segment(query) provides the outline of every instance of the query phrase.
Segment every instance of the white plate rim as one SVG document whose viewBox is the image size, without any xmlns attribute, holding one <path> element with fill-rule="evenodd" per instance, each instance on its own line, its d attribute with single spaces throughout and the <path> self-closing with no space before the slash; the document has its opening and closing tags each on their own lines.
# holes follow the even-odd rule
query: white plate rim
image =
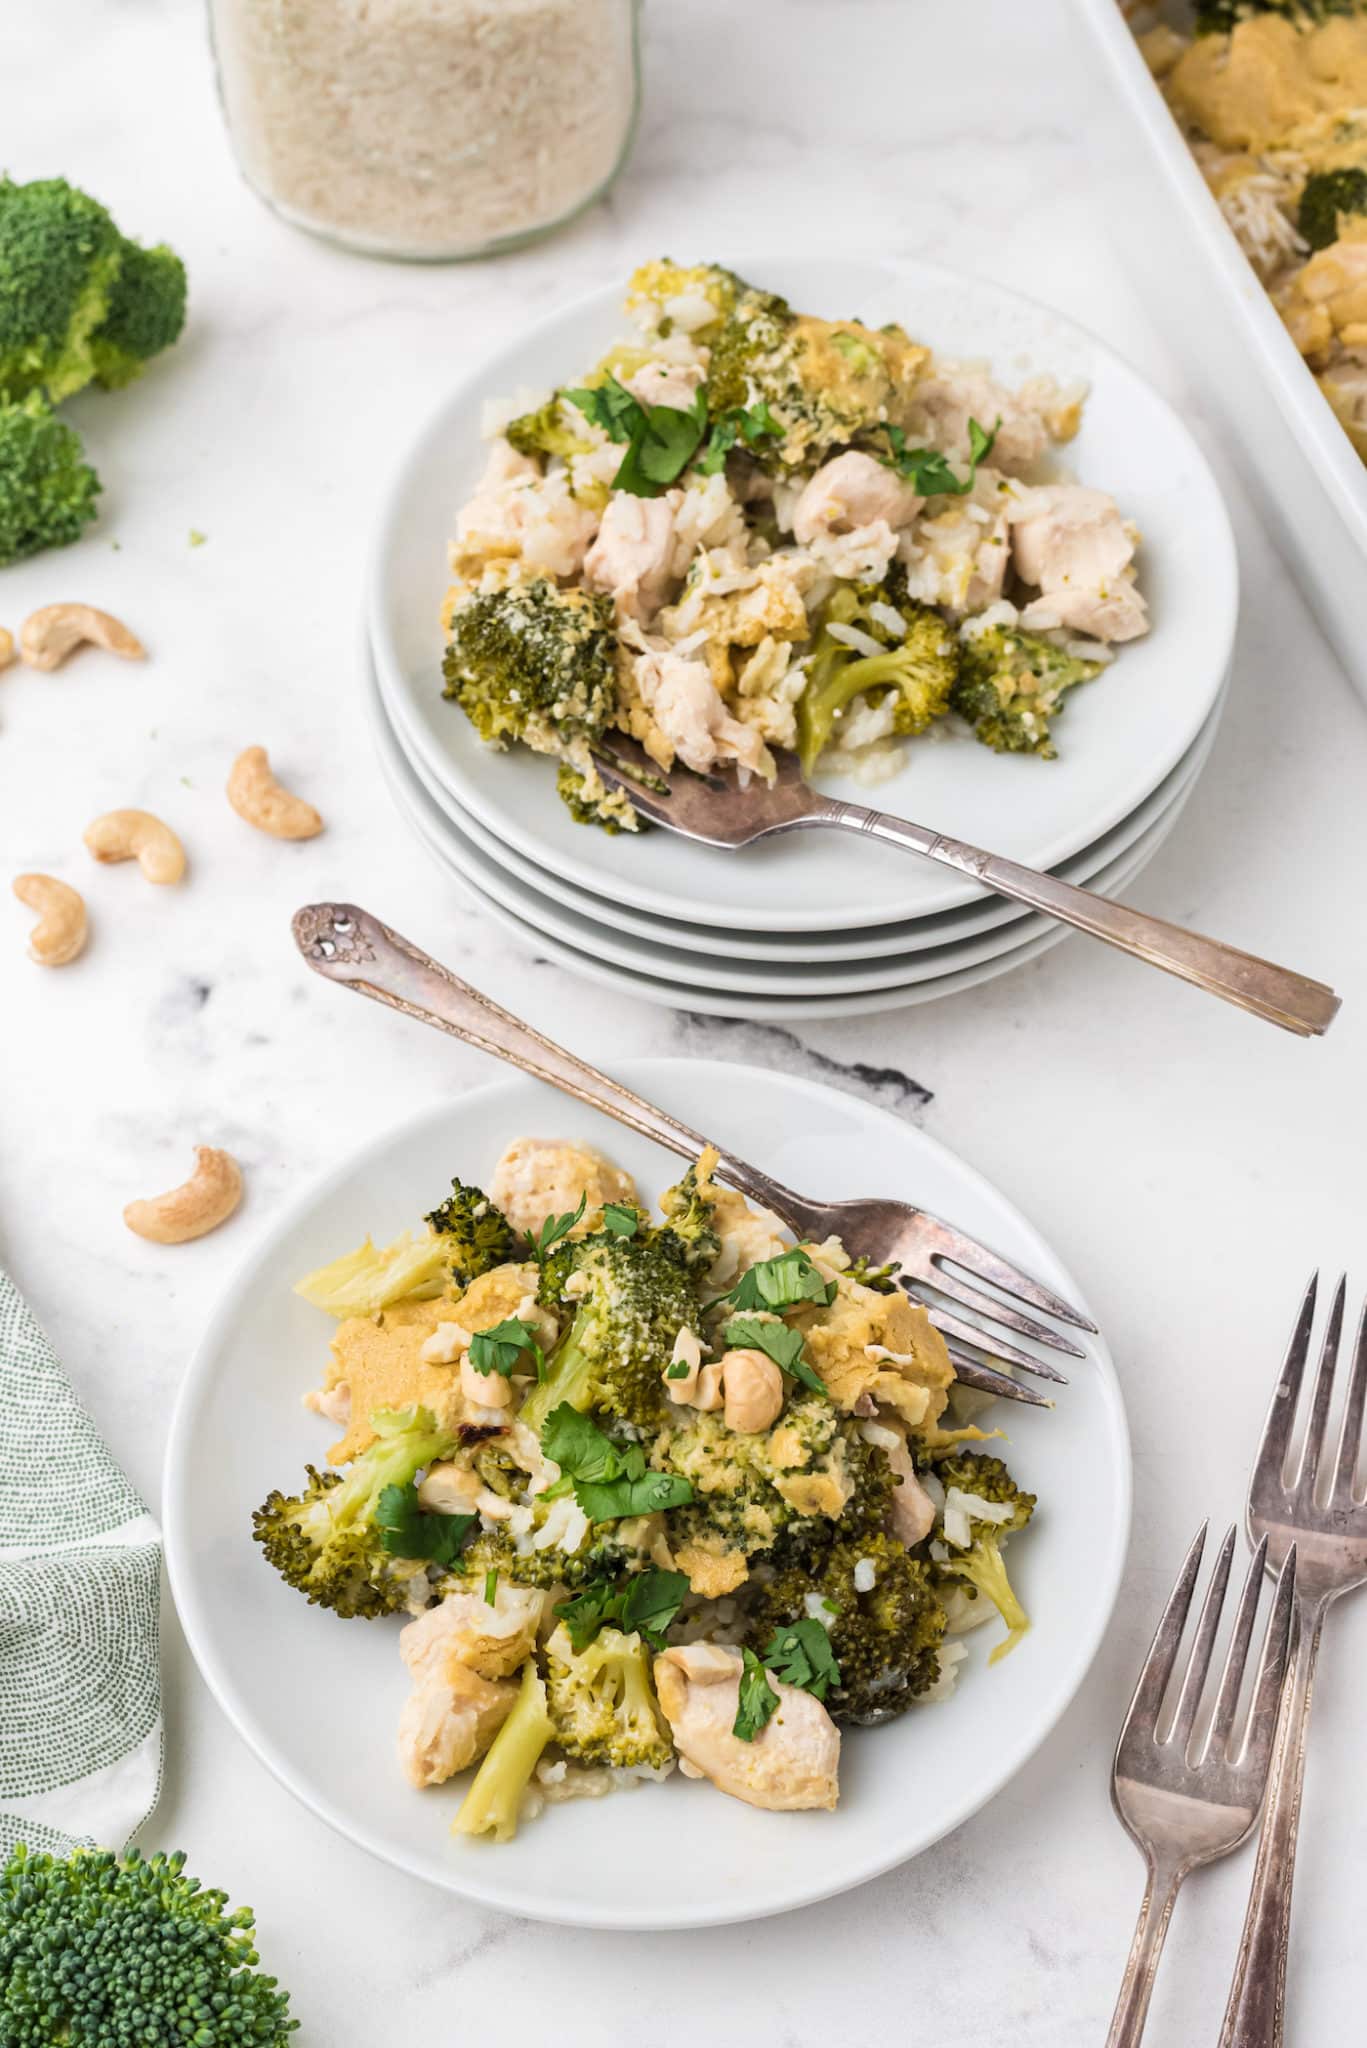
<svg viewBox="0 0 1367 2048">
<path fill-rule="evenodd" d="M 269 1736 L 240 1707 L 227 1671 L 212 1648 L 211 1601 L 201 1602 L 192 1566 L 193 1502 L 183 1496 L 178 1475 L 190 1467 L 182 1449 L 192 1434 L 195 1396 L 210 1376 L 216 1351 L 233 1317 L 235 1303 L 282 1239 L 330 1192 L 381 1154 L 420 1130 L 432 1114 L 430 1103 L 385 1129 L 318 1174 L 261 1229 L 224 1287 L 181 1380 L 171 1421 L 163 1470 L 162 1519 L 167 1574 L 180 1625 L 201 1677 L 236 1733 L 285 1789 L 336 1832 L 392 1867 L 476 1904 L 557 1924 L 623 1931 L 668 1931 L 758 1920 L 810 1905 L 869 1881 L 914 1858 L 977 1813 L 1014 1778 L 1058 1726 L 1092 1668 L 1113 1616 L 1128 1550 L 1132 1507 L 1132 1449 L 1121 1384 L 1103 1333 L 1094 1336 L 1092 1361 L 1113 1439 L 1116 1514 L 1098 1551 L 1101 1597 L 1090 1628 L 1074 1647 L 1072 1666 L 1036 1729 L 994 1753 L 994 1772 L 962 1800 L 955 1816 L 911 1849 L 899 1844 L 859 1873 L 832 1884 L 804 1881 L 778 1902 L 663 1916 L 647 1907 L 631 1919 L 601 1914 L 573 1900 L 555 1910 L 495 1896 L 496 1887 L 468 1880 L 484 1863 L 472 1860 L 441 1880 L 347 1817 L 333 1801 L 307 1789 Z M 985 1176 L 932 1136 L 885 1109 L 811 1078 L 770 1072 L 769 1079 L 810 1097 L 861 1111 L 937 1159 L 1014 1225 L 1029 1248 L 1012 1254 L 1047 1279 L 1087 1314 L 1085 1294 L 1033 1223 Z M 614 1061 L 615 1076 L 648 1097 L 660 1072 L 694 1081 L 701 1069 L 743 1084 L 756 1070 L 734 1061 L 699 1061 L 656 1055 Z M 513 1076 L 464 1092 L 463 1101 L 516 1093 L 526 1080 Z"/>
</svg>

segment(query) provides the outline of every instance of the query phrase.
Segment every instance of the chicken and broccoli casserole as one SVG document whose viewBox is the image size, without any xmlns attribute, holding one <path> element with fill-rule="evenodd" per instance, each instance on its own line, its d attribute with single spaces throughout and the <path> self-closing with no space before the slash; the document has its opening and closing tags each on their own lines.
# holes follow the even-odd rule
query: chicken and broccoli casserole
<svg viewBox="0 0 1367 2048">
<path fill-rule="evenodd" d="M 615 830 L 640 825 L 625 796 L 607 789 L 593 759 L 615 731 L 635 738 L 662 769 L 735 763 L 743 776 L 773 777 L 773 747 L 797 750 L 808 774 L 819 766 L 877 781 L 903 764 L 907 738 L 958 726 L 999 751 L 1054 755 L 1051 727 L 1067 690 L 1097 675 L 1117 645 L 1147 631 L 1146 603 L 1136 581 L 1137 530 L 1106 492 L 1067 478 L 1054 457 L 1078 429 L 1083 393 L 1043 376 L 1007 390 L 980 365 L 938 360 L 899 327 L 812 318 L 722 268 L 653 262 L 634 273 L 626 301 L 633 332 L 573 385 L 486 407 L 487 465 L 458 515 L 445 608 L 445 690 L 489 744 L 518 742 L 559 759 L 558 790 L 576 818 Z"/>
<path fill-rule="evenodd" d="M 1137 13 L 1141 47 L 1227 220 L 1358 454 L 1367 460 L 1367 0 L 1203 0 L 1179 29 L 1147 7 Z"/>
<path fill-rule="evenodd" d="M 543 1804 L 681 1772 L 761 1809 L 834 1808 L 843 1726 L 880 1723 L 952 1692 L 967 1630 L 996 1622 L 998 1658 L 1029 1626 L 1003 1565 L 1002 1546 L 1035 1510 L 973 1420 L 941 1336 L 886 1269 L 871 1269 L 836 1240 L 796 1245 L 777 1220 L 713 1181 L 710 1151 L 648 1212 L 629 1176 L 582 1144 L 525 1138 L 507 1148 L 485 1193 L 457 1181 L 420 1234 L 361 1248 L 300 1282 L 301 1294 L 339 1319 L 322 1383 L 305 1401 L 341 1434 L 293 1493 L 274 1492 L 253 1519 L 266 1558 L 292 1588 L 344 1619 L 408 1615 L 396 1643 L 413 1685 L 398 1726 L 399 1763 L 414 1787 L 436 1786 L 477 1765 L 453 1828 L 506 1841 Z"/>
</svg>

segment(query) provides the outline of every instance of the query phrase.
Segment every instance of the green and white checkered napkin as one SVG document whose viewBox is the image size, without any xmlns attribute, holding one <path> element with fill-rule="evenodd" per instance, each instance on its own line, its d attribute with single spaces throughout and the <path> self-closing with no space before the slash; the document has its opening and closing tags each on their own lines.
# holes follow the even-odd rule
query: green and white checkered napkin
<svg viewBox="0 0 1367 2048">
<path fill-rule="evenodd" d="M 122 1848 L 156 1804 L 161 1774 L 162 1738 L 159 1650 L 160 1533 L 84 1412 L 55 1356 L 12 1281 L 0 1270 L 0 1861 L 20 1839 L 34 1849 L 63 1854 L 78 1844 Z"/>
</svg>

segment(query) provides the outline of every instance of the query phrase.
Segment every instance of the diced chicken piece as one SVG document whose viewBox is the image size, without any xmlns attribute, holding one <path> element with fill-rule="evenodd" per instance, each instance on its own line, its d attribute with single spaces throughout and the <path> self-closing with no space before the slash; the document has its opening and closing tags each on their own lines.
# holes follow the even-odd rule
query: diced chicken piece
<svg viewBox="0 0 1367 2048">
<path fill-rule="evenodd" d="M 900 1483 L 893 1490 L 889 1518 L 890 1532 L 909 1548 L 924 1540 L 934 1526 L 935 1507 L 919 1480 L 904 1438 L 897 1431 L 889 1430 L 885 1434 L 894 1441 L 886 1442 L 881 1434 L 878 1440 L 884 1449 L 889 1467 Z"/>
<path fill-rule="evenodd" d="M 702 773 L 720 761 L 733 760 L 758 775 L 772 774 L 773 762 L 758 730 L 733 718 L 714 684 L 706 662 L 666 651 L 641 654 L 633 663 L 637 690 L 657 729 L 677 757 L 691 769 Z"/>
<path fill-rule="evenodd" d="M 911 490 L 887 465 L 862 452 L 850 449 L 818 469 L 802 491 L 793 513 L 793 533 L 800 544 L 810 546 L 818 539 L 883 522 L 894 530 L 908 525 L 926 501 Z"/>
<path fill-rule="evenodd" d="M 397 1733 L 400 1762 L 410 1782 L 419 1789 L 439 1784 L 482 1757 L 514 1705 L 520 1688 L 510 1679 L 488 1680 L 462 1665 L 453 1664 L 446 1676 L 430 1678 L 417 1685 L 402 1710 Z"/>
<path fill-rule="evenodd" d="M 485 470 L 472 498 L 458 511 L 450 564 L 461 579 L 476 580 L 491 563 L 518 562 L 526 572 L 564 578 L 578 573 L 597 525 L 597 513 L 574 498 L 564 474 L 543 476 L 538 464 L 501 439 L 492 442 Z"/>
<path fill-rule="evenodd" d="M 624 387 L 643 404 L 649 406 L 663 406 L 685 411 L 692 407 L 697 391 L 705 376 L 704 367 L 698 362 L 672 362 L 650 361 L 623 380 Z"/>
<path fill-rule="evenodd" d="M 1039 588 L 1040 598 L 1026 613 L 1042 624 L 1052 617 L 1058 625 L 1107 641 L 1133 639 L 1147 630 L 1146 604 L 1134 584 L 1132 565 L 1137 537 L 1108 494 L 1087 486 L 1049 485 L 1019 495 L 1011 511 L 1013 560 L 1020 579 Z"/>
<path fill-rule="evenodd" d="M 644 620 L 651 619 L 663 603 L 669 587 L 677 491 L 652 499 L 621 492 L 612 495 L 606 507 L 596 536 L 584 559 L 584 578 L 589 587 L 611 593 L 619 614 Z"/>
<path fill-rule="evenodd" d="M 990 458 L 996 467 L 1012 475 L 1024 474 L 1054 442 L 1068 441 L 1076 432 L 1080 419 L 1080 396 L 1063 391 L 1049 378 L 1035 378 L 1013 393 L 978 367 L 942 362 L 914 389 L 920 429 L 928 443 L 961 463 L 970 456 L 969 422 L 974 419 L 988 433 L 997 428 Z"/>
<path fill-rule="evenodd" d="M 534 1644 L 546 1597 L 540 1589 L 516 1587 L 499 1578 L 492 1606 L 477 1592 L 452 1594 L 405 1626 L 398 1637 L 400 1654 L 417 1682 L 449 1678 L 452 1667 L 459 1665 L 490 1679 L 506 1676 L 521 1665 Z"/>
<path fill-rule="evenodd" d="M 344 1430 L 349 1426 L 351 1415 L 351 1388 L 347 1382 L 341 1381 L 327 1388 L 310 1390 L 303 1398 L 306 1407 Z"/>
<path fill-rule="evenodd" d="M 932 518 L 921 519 L 901 536 L 898 553 L 906 567 L 908 595 L 925 603 L 940 606 L 962 616 L 978 612 L 1001 597 L 1011 552 L 1005 511 L 988 512 L 973 500 L 955 504 Z"/>
<path fill-rule="evenodd" d="M 488 1188 L 492 1199 L 519 1233 L 535 1235 L 549 1216 L 575 1211 L 583 1194 L 588 1213 L 609 1202 L 630 1204 L 636 1202 L 636 1188 L 631 1176 L 615 1166 L 593 1147 L 564 1140 L 521 1138 L 511 1142 L 499 1160 Z M 463 1311 L 471 1301 L 468 1293 L 462 1304 Z M 503 1314 L 512 1315 L 516 1310 L 510 1306 Z"/>
<path fill-rule="evenodd" d="M 655 1660 L 654 1673 L 658 1697 L 685 1768 L 709 1778 L 720 1790 L 751 1805 L 771 1811 L 834 1809 L 837 1802 L 840 1734 L 823 1705 L 809 1693 L 769 1677 L 780 1704 L 753 1741 L 745 1741 L 733 1734 L 743 1662 L 740 1650 L 703 1644 L 669 1649 Z"/>
</svg>

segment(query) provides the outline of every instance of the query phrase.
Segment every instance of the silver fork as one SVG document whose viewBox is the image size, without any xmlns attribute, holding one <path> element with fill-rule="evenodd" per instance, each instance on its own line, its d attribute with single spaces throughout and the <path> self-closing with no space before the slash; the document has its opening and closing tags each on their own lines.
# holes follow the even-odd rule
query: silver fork
<svg viewBox="0 0 1367 2048">
<path fill-rule="evenodd" d="M 1367 1401 L 1367 1303 L 1359 1323 L 1338 1442 L 1330 1444 L 1330 1415 L 1345 1306 L 1346 1281 L 1339 1282 L 1325 1327 L 1302 1455 L 1288 1476 L 1298 1406 L 1310 1345 L 1319 1276 L 1313 1276 L 1306 1291 L 1270 1408 L 1249 1490 L 1249 1533 L 1265 1550 L 1269 1568 L 1275 1568 L 1294 1547 L 1297 1557 L 1295 1651 L 1236 1973 L 1221 2035 L 1221 2048 L 1279 2048 L 1282 2038 L 1292 1890 L 1311 1697 L 1324 1620 L 1331 1602 L 1367 1581 L 1367 1503 L 1358 1497 L 1357 1478 Z"/>
<path fill-rule="evenodd" d="M 1164 1706 L 1198 1576 L 1208 1530 L 1204 1524 L 1192 1543 L 1153 1640 L 1119 1739 L 1112 1772 L 1112 1799 L 1117 1815 L 1145 1857 L 1148 1880 L 1106 2048 L 1135 2048 L 1142 2035 L 1159 1960 L 1178 1890 L 1192 1869 L 1230 1853 L 1250 1836 L 1262 1803 L 1276 1737 L 1278 1707 L 1287 1663 L 1296 1569 L 1294 1545 L 1282 1565 L 1265 1630 L 1244 1733 L 1238 1733 L 1238 1710 L 1264 1575 L 1267 1545 L 1260 1544 L 1246 1575 L 1207 1733 L 1198 1739 L 1198 1720 L 1225 1598 L 1237 1533 L 1231 1526 L 1222 1544 L 1200 1614 L 1170 1727 L 1160 1736 Z"/>
<path fill-rule="evenodd" d="M 737 848 L 772 835 L 821 826 L 857 831 L 956 869 L 999 894 L 1088 933 L 1301 1037 L 1324 1034 L 1340 1007 L 1340 999 L 1329 986 L 953 838 L 866 806 L 828 797 L 805 784 L 797 755 L 776 749 L 777 778 L 772 786 L 753 778 L 742 788 L 734 766 L 699 774 L 680 769 L 665 776 L 636 743 L 614 734 L 611 747 L 594 750 L 604 781 L 623 790 L 644 818 L 689 838 L 718 847 Z"/>
<path fill-rule="evenodd" d="M 931 1319 L 946 1337 L 960 1381 L 1028 1405 L 1049 1406 L 1053 1403 L 987 1362 L 989 1357 L 1058 1384 L 1066 1377 L 1052 1362 L 1012 1341 L 1018 1335 L 1058 1353 L 1084 1359 L 1086 1351 L 1066 1334 L 1025 1311 L 1030 1308 L 1082 1331 L 1095 1332 L 1095 1324 L 1042 1283 L 946 1222 L 896 1199 L 869 1199 L 820 1204 L 792 1191 L 719 1146 L 718 1177 L 773 1212 L 801 1239 L 818 1242 L 833 1233 L 876 1265 L 893 1262 L 903 1287 L 926 1305 Z M 511 1015 L 363 909 L 343 902 L 306 905 L 293 916 L 293 932 L 302 956 L 316 972 L 490 1053 L 583 1101 L 684 1158 L 695 1159 L 707 1140 Z"/>
</svg>

